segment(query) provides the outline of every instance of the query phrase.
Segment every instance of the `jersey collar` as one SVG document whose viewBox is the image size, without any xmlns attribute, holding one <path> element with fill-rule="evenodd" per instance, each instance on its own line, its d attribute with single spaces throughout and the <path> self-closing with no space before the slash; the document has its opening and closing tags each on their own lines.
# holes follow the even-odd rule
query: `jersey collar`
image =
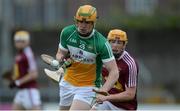
<svg viewBox="0 0 180 111">
<path fill-rule="evenodd" d="M 126 51 L 124 50 L 120 57 L 117 59 L 119 60 L 125 55 Z"/>
<path fill-rule="evenodd" d="M 93 28 L 93 30 L 89 36 L 85 37 L 79 35 L 79 37 L 83 39 L 87 39 L 91 38 L 94 34 L 95 30 Z"/>
</svg>

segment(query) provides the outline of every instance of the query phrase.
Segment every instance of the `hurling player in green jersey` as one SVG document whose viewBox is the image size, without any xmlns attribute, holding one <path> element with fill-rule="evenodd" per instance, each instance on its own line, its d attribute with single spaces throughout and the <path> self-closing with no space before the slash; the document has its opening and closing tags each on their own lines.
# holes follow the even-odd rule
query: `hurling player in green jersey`
<svg viewBox="0 0 180 111">
<path fill-rule="evenodd" d="M 91 90 L 98 87 L 100 91 L 105 91 L 105 92 L 109 91 L 117 80 L 119 76 L 117 65 L 110 46 L 108 42 L 104 36 L 100 34 L 95 28 L 94 30 L 97 18 L 97 13 L 96 8 L 90 5 L 84 5 L 80 6 L 74 18 L 76 24 L 65 27 L 61 32 L 59 47 L 56 56 L 57 61 L 61 61 L 65 58 L 67 54 L 70 54 L 70 58 L 73 60 L 72 65 L 66 69 L 64 76 L 59 83 L 60 87 L 60 110 L 89 110 L 92 106 L 95 100 L 94 100 L 97 95 Z M 103 63 L 110 73 L 104 85 L 101 88 L 101 72 Z"/>
</svg>

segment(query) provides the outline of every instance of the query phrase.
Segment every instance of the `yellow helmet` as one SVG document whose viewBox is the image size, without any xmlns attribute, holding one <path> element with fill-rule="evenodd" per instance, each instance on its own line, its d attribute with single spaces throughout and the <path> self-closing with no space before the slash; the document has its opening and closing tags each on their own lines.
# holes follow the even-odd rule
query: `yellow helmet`
<svg viewBox="0 0 180 111">
<path fill-rule="evenodd" d="M 119 29 L 115 29 L 111 30 L 108 34 L 108 40 L 112 40 L 119 39 L 120 41 L 124 41 L 126 44 L 128 42 L 128 38 L 127 37 L 126 32 Z"/>
<path fill-rule="evenodd" d="M 30 40 L 30 36 L 29 32 L 25 31 L 17 31 L 14 36 L 14 41 L 19 41 L 17 40 L 25 41 L 29 41 Z"/>
<path fill-rule="evenodd" d="M 82 20 L 95 22 L 97 19 L 97 13 L 96 8 L 90 5 L 82 5 L 84 6 L 80 6 L 76 13 L 76 14 L 75 18 L 74 16 L 75 20 L 83 21 Z"/>
</svg>

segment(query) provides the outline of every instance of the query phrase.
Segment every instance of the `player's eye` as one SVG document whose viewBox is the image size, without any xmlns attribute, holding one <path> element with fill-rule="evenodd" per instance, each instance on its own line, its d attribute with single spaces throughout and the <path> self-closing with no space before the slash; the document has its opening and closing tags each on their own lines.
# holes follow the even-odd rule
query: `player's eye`
<svg viewBox="0 0 180 111">
<path fill-rule="evenodd" d="M 83 21 L 77 20 L 77 22 L 82 23 L 83 23 Z"/>
<path fill-rule="evenodd" d="M 77 20 L 77 22 L 81 23 L 92 24 L 94 22 L 82 20 Z"/>
<path fill-rule="evenodd" d="M 117 43 L 117 40 L 113 40 L 112 43 Z"/>
<path fill-rule="evenodd" d="M 109 40 L 109 43 L 115 43 L 117 41 L 113 40 Z"/>
<path fill-rule="evenodd" d="M 89 21 L 85 21 L 86 24 L 91 24 L 93 22 Z"/>
<path fill-rule="evenodd" d="M 26 41 L 21 40 L 17 40 L 14 42 L 19 43 L 24 43 Z"/>
</svg>

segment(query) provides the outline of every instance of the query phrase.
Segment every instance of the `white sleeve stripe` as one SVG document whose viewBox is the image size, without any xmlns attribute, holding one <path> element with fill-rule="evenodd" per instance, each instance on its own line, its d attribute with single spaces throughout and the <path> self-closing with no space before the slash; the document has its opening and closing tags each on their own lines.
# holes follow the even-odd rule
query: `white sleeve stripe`
<svg viewBox="0 0 180 111">
<path fill-rule="evenodd" d="M 128 83 L 129 87 L 136 86 L 137 79 L 136 75 L 137 77 L 137 69 L 136 64 L 133 58 L 131 57 L 126 53 L 123 58 L 125 62 L 126 62 L 129 67 L 129 82 Z"/>
<path fill-rule="evenodd" d="M 77 31 L 75 30 L 68 38 L 66 41 L 70 39 L 72 35 Z"/>
<path fill-rule="evenodd" d="M 132 69 L 131 69 L 133 74 L 131 75 L 132 77 L 131 76 L 132 81 L 132 85 L 136 85 L 136 79 L 137 73 L 137 69 L 135 61 L 128 55 L 127 54 L 127 59 L 128 57 L 131 61 Z"/>
<path fill-rule="evenodd" d="M 134 74 L 130 75 L 133 77 L 131 77 L 132 81 L 132 85 L 136 85 L 136 80 L 137 70 L 135 62 L 129 55 L 127 55 L 127 59 L 129 56 L 129 60 L 130 59 L 132 63 L 131 62 L 132 68 L 132 73 Z"/>
<path fill-rule="evenodd" d="M 130 64 L 132 69 L 130 69 L 132 74 L 130 74 L 132 81 L 131 79 L 132 83 L 130 84 L 134 85 L 132 84 L 136 84 L 136 79 L 137 71 L 136 64 L 133 58 L 130 56 L 129 55 L 127 52 L 126 55 L 124 57 L 128 60 Z M 133 75 L 134 75 L 134 76 L 133 77 Z"/>
<path fill-rule="evenodd" d="M 61 32 L 60 36 L 60 43 L 59 43 L 60 45 L 62 40 L 61 39 L 62 39 L 62 35 L 64 31 L 64 28 Z"/>
<path fill-rule="evenodd" d="M 132 65 L 130 64 L 128 60 L 127 61 L 129 68 L 129 78 L 128 85 L 129 87 L 132 86 L 133 82 L 132 75 L 133 73 L 131 69 L 132 69 Z M 127 59 L 126 57 L 125 59 Z"/>
<path fill-rule="evenodd" d="M 110 53 L 109 48 L 105 42 L 105 45 L 108 51 L 109 56 L 111 56 Z"/>
<path fill-rule="evenodd" d="M 126 59 L 128 58 L 124 58 L 126 61 L 129 67 L 129 77 L 128 86 L 130 87 L 134 84 L 135 86 L 133 79 L 133 74 L 134 76 L 133 72 L 134 73 L 132 69 L 134 69 L 131 67 L 133 67 L 131 63 L 130 64 L 129 60 Z"/>
<path fill-rule="evenodd" d="M 35 61 L 33 53 L 30 47 L 27 47 L 24 52 L 27 58 L 29 66 L 29 71 L 33 71 L 38 69 L 37 68 L 36 61 Z"/>
<path fill-rule="evenodd" d="M 110 45 L 109 46 L 108 42 L 106 42 L 105 45 L 108 50 L 108 53 L 111 58 L 113 56 Z"/>
</svg>

